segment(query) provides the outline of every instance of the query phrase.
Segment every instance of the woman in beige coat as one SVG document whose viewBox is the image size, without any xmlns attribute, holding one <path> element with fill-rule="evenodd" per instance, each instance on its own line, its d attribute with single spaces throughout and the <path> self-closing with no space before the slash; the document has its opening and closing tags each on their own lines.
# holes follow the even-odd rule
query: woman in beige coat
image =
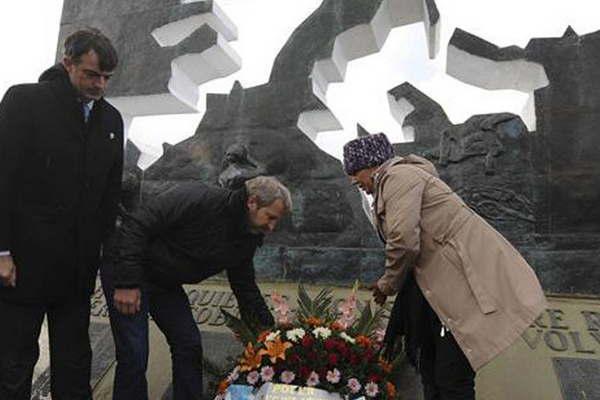
<svg viewBox="0 0 600 400">
<path fill-rule="evenodd" d="M 355 139 L 344 146 L 344 166 L 353 183 L 365 192 L 374 196 L 373 215 L 375 225 L 380 236 L 385 243 L 385 272 L 373 288 L 375 301 L 382 304 L 387 296 L 397 294 L 409 274 L 413 274 L 418 287 L 427 301 L 423 302 L 433 318 L 425 324 L 428 328 L 421 339 L 421 372 L 426 388 L 426 399 L 474 399 L 474 372 L 511 345 L 545 308 L 547 302 L 534 271 L 508 241 L 470 208 L 439 178 L 433 164 L 419 156 L 394 157 L 393 148 L 384 134 Z M 422 369 L 428 364 L 428 372 Z"/>
</svg>

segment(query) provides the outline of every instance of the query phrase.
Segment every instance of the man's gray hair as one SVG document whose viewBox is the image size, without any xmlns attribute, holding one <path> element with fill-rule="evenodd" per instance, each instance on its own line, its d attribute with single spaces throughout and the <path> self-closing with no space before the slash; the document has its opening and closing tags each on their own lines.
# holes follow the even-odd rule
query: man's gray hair
<svg viewBox="0 0 600 400">
<path fill-rule="evenodd" d="M 274 177 L 266 176 L 259 176 L 246 181 L 245 185 L 249 196 L 257 196 L 259 207 L 264 207 L 271 204 L 278 199 L 282 201 L 286 210 L 289 211 L 292 209 L 292 201 L 291 194 L 288 188 L 283 185 L 279 180 Z"/>
</svg>

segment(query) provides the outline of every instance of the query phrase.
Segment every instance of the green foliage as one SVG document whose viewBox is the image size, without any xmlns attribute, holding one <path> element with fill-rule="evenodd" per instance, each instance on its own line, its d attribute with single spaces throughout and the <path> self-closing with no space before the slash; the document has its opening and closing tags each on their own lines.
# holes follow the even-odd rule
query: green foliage
<svg viewBox="0 0 600 400">
<path fill-rule="evenodd" d="M 384 307 L 380 307 L 374 312 L 372 311 L 371 306 L 368 300 L 362 310 L 360 317 L 351 328 L 350 332 L 355 335 L 363 335 L 368 336 L 376 329 L 380 326 L 386 310 Z"/>
<path fill-rule="evenodd" d="M 225 310 L 226 309 L 220 308 L 221 312 L 225 318 L 225 323 L 228 328 L 236 335 L 243 344 L 250 342 L 255 343 L 257 339 L 259 332 L 258 328 L 253 324 L 249 324 L 242 319 L 235 316 Z"/>
<path fill-rule="evenodd" d="M 320 291 L 314 299 L 311 299 L 303 285 L 299 283 L 298 292 L 298 303 L 297 316 L 300 321 L 304 321 L 311 317 L 315 317 L 327 322 L 332 322 L 335 318 L 335 308 L 333 302 L 332 290 L 327 288 Z"/>
</svg>

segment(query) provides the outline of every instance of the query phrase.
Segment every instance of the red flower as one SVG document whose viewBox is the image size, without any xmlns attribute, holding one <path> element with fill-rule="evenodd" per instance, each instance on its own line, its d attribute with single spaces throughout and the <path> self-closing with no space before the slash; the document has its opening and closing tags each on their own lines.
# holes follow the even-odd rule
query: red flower
<svg viewBox="0 0 600 400">
<path fill-rule="evenodd" d="M 314 351 L 311 351 L 307 353 L 306 358 L 311 361 L 316 361 L 318 358 L 318 353 Z"/>
<path fill-rule="evenodd" d="M 327 351 L 331 351 L 337 348 L 338 344 L 338 342 L 334 339 L 330 339 L 332 338 L 325 340 L 324 345 L 324 346 Z"/>
<path fill-rule="evenodd" d="M 289 356 L 288 360 L 290 364 L 298 364 L 301 360 L 300 356 L 297 354 L 293 354 Z"/>
<path fill-rule="evenodd" d="M 340 354 L 344 357 L 347 358 L 349 353 L 349 349 L 345 342 L 341 341 L 337 341 L 337 349 Z"/>
<path fill-rule="evenodd" d="M 349 360 L 350 364 L 354 366 L 359 364 L 360 362 L 360 358 L 357 354 L 353 353 L 351 354 L 350 355 Z"/>
<path fill-rule="evenodd" d="M 381 377 L 379 375 L 375 374 L 370 374 L 367 380 L 367 381 L 371 382 L 378 383 L 381 381 Z"/>
<path fill-rule="evenodd" d="M 351 351 L 346 347 L 345 347 L 343 348 L 338 349 L 339 354 L 344 358 L 347 359 L 349 359 Z"/>
<path fill-rule="evenodd" d="M 311 372 L 311 369 L 306 366 L 303 366 L 299 368 L 299 373 L 302 379 L 307 379 Z"/>
<path fill-rule="evenodd" d="M 314 339 L 310 335 L 306 334 L 302 339 L 302 346 L 306 348 L 312 347 L 314 343 Z"/>
<path fill-rule="evenodd" d="M 329 365 L 334 366 L 336 366 L 338 363 L 338 356 L 335 354 L 329 354 L 328 359 L 328 361 Z"/>
</svg>

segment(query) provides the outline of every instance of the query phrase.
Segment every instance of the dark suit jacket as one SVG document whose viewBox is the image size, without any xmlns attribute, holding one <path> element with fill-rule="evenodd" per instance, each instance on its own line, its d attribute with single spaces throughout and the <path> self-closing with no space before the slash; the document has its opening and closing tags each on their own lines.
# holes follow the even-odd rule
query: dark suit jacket
<svg viewBox="0 0 600 400">
<path fill-rule="evenodd" d="M 13 86 L 7 92 L 0 106 L 0 250 L 10 250 L 17 267 L 17 288 L 0 288 L 0 298 L 11 301 L 37 303 L 81 295 L 88 295 L 93 291 L 102 242 L 114 225 L 121 182 L 123 158 L 123 123 L 119 112 L 103 99 L 95 102 L 88 123 L 84 123 L 81 105 L 63 67 L 58 65 L 43 73 L 39 83 Z"/>
</svg>

